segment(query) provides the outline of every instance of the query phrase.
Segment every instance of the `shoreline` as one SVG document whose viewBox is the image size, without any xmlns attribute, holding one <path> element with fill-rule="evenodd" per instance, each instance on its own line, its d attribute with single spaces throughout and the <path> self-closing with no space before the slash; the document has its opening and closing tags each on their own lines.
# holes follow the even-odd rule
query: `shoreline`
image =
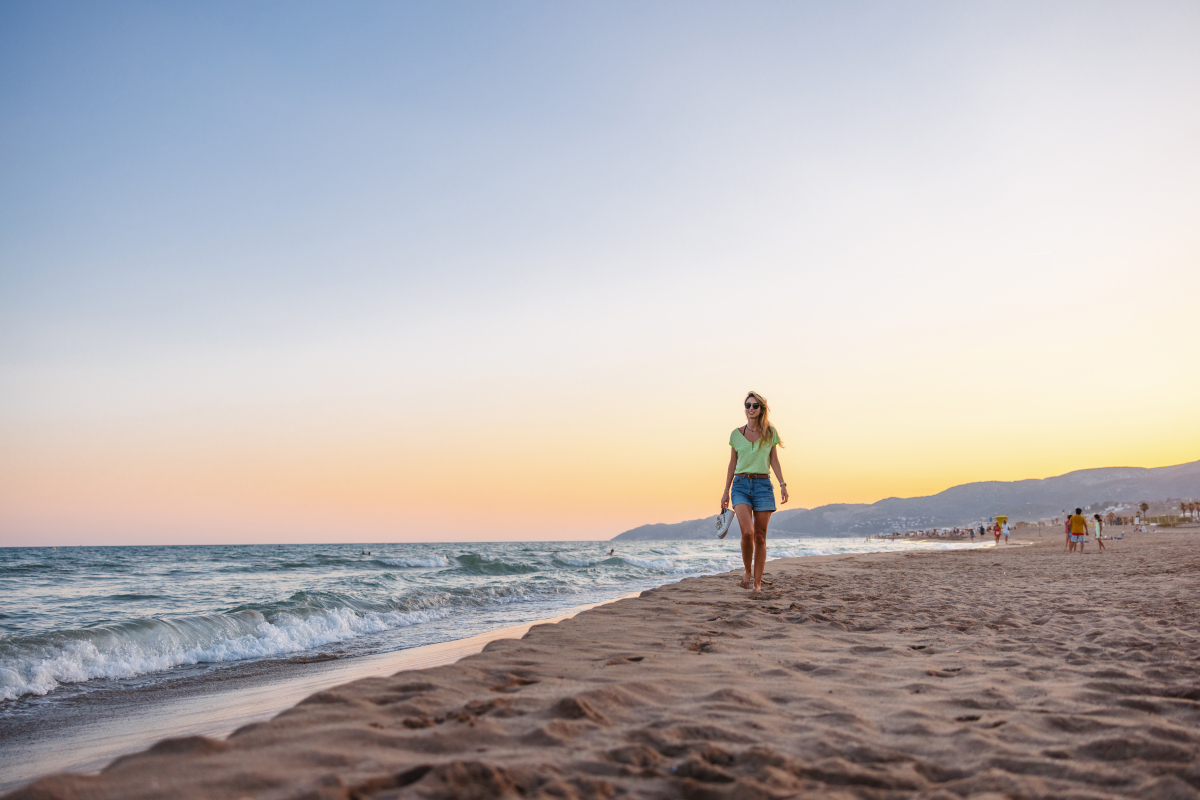
<svg viewBox="0 0 1200 800">
<path fill-rule="evenodd" d="M 144 750 L 161 740 L 186 736 L 225 737 L 241 726 L 263 721 L 288 709 L 318 691 L 365 678 L 452 664 L 483 649 L 489 642 L 505 638 L 521 638 L 532 626 L 556 623 L 598 606 L 621 598 L 578 606 L 566 614 L 499 628 L 465 638 L 365 656 L 307 662 L 286 658 L 248 662 L 235 673 L 184 679 L 136 690 L 97 691 L 71 700 L 70 716 L 9 720 L 0 730 L 0 795 L 48 775 L 61 772 L 96 773 L 116 759 Z"/>
<path fill-rule="evenodd" d="M 1181 532 L 1146 534 L 1085 555 L 1063 555 L 1056 539 L 1021 541 L 1029 546 L 820 556 L 770 561 L 763 594 L 753 596 L 736 588 L 737 572 L 687 579 L 607 604 L 553 624 L 533 625 L 523 639 L 499 639 L 451 665 L 367 678 L 318 692 L 273 719 L 241 728 L 226 740 L 188 736 L 118 760 L 98 775 L 55 775 L 7 796 L 12 800 L 59 798 L 241 797 L 269 800 L 525 795 L 586 798 L 614 796 L 785 798 L 800 793 L 834 797 L 1086 796 L 1093 798 L 1195 796 L 1200 788 L 1200 625 L 1193 610 L 1200 602 L 1200 536 Z"/>
<path fill-rule="evenodd" d="M 56 773 L 95 774 L 119 758 L 142 751 L 165 739 L 196 736 L 223 739 L 240 727 L 261 722 L 289 709 L 314 693 L 368 677 L 386 677 L 396 673 L 452 664 L 480 651 L 493 640 L 522 638 L 534 625 L 553 625 L 591 609 L 640 595 L 636 592 L 604 601 L 574 606 L 569 613 L 499 628 L 466 638 L 371 655 L 308 662 L 286 657 L 247 662 L 214 675 L 183 678 L 134 690 L 118 689 L 96 691 L 70 699 L 71 714 L 52 717 L 13 718 L 0 728 L 0 796 Z M 816 563 L 844 558 L 856 554 L 824 554 L 772 559 L 767 565 L 789 560 Z M 992 542 L 980 542 L 975 548 L 992 547 Z M 870 555 L 901 555 L 899 550 Z"/>
<path fill-rule="evenodd" d="M 0 720 L 0 795 L 49 774 L 60 772 L 91 773 L 102 769 L 115 759 L 142 750 L 163 739 L 193 736 L 223 738 L 239 727 L 270 718 L 323 689 L 363 678 L 452 663 L 498 638 L 519 638 L 532 626 L 557 622 L 588 609 L 638 594 L 634 593 L 599 602 L 569 606 L 563 614 L 495 629 L 461 639 L 374 654 L 311 660 L 291 655 L 250 661 L 198 675 L 183 675 L 161 683 L 132 688 L 105 688 L 51 701 L 60 704 L 57 714 L 16 713 Z M 846 554 L 800 555 L 802 561 L 815 562 Z M 992 543 L 978 543 L 974 547 L 992 547 Z M 769 560 L 768 565 L 788 558 Z M 966 543 L 952 542 L 961 549 Z"/>
</svg>

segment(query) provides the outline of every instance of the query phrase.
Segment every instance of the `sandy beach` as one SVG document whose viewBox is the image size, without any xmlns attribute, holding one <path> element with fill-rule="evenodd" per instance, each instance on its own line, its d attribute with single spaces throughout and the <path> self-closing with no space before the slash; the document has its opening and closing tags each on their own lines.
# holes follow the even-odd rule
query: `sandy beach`
<svg viewBox="0 0 1200 800">
<path fill-rule="evenodd" d="M 97 775 L 54 775 L 10 794 L 7 798 L 227 798 L 337 800 L 349 798 L 595 797 L 780 798 L 806 795 L 853 798 L 1019 798 L 1200 798 L 1200 533 L 1180 531 L 1129 536 L 1102 553 L 1065 556 L 1059 536 L 975 550 L 820 557 L 771 561 L 761 596 L 738 590 L 736 574 L 692 578 L 594 609 L 557 624 L 534 626 L 524 638 L 499 640 L 456 664 L 359 680 L 317 693 L 271 720 L 244 726 L 227 739 L 195 737 L 163 741 L 146 752 L 120 759 Z"/>
</svg>

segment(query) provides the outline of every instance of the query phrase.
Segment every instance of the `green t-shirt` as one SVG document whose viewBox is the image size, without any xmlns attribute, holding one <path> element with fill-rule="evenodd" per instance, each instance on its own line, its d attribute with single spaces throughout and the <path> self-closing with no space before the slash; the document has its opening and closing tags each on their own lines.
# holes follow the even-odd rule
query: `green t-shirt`
<svg viewBox="0 0 1200 800">
<path fill-rule="evenodd" d="M 780 438 L 775 428 L 771 427 L 768 439 L 752 443 L 743 435 L 740 428 L 735 430 L 731 433 L 729 443 L 737 453 L 737 458 L 735 474 L 749 473 L 754 474 L 767 474 L 769 470 L 769 460 L 771 448 L 780 442 Z"/>
</svg>

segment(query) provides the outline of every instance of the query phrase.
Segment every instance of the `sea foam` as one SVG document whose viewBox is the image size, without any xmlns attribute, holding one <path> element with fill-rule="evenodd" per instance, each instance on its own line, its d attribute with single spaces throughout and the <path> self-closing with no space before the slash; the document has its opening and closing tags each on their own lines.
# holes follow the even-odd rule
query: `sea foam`
<svg viewBox="0 0 1200 800">
<path fill-rule="evenodd" d="M 574 558 L 559 554 L 555 554 L 555 559 L 565 565 L 576 567 L 589 567 L 601 564 L 606 559 Z"/>
<path fill-rule="evenodd" d="M 418 557 L 380 558 L 378 562 L 391 566 L 403 568 L 427 568 L 431 569 L 444 568 L 448 568 L 452 566 L 449 560 L 444 556 L 436 555 L 438 556 Z"/>
<path fill-rule="evenodd" d="M 361 613 L 347 608 L 325 609 L 306 614 L 276 613 L 270 619 L 253 610 L 169 619 L 143 619 L 112 626 L 68 631 L 0 643 L 0 699 L 9 700 L 26 694 L 45 695 L 61 684 L 80 682 L 98 678 L 127 678 L 189 664 L 225 662 L 284 655 L 360 636 L 443 618 L 449 614 L 449 608 L 434 608 L 421 610 Z"/>
</svg>

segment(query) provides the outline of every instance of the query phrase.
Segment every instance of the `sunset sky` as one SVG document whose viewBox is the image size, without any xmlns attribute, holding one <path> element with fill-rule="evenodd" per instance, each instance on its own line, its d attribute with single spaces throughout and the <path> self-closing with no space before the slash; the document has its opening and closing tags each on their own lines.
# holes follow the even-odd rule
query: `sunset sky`
<svg viewBox="0 0 1200 800">
<path fill-rule="evenodd" d="M 743 394 L 752 388 L 770 399 L 794 508 L 933 493 L 966 481 L 1044 477 L 1091 466 L 1162 466 L 1200 459 L 1200 4 L 1152 3 L 546 3 L 6 3 L 0 6 L 0 545 L 565 539 L 605 539 L 635 525 L 714 514 Z"/>
</svg>

